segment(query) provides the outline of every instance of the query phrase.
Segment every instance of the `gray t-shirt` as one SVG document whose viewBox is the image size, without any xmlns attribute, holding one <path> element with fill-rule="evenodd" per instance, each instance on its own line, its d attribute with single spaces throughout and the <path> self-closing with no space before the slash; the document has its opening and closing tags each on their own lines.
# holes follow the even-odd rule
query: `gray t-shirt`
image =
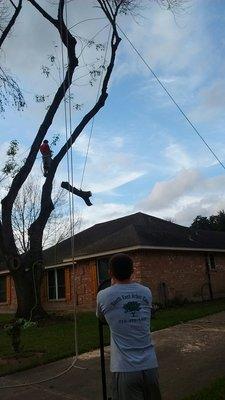
<svg viewBox="0 0 225 400">
<path fill-rule="evenodd" d="M 128 284 L 116 284 L 99 292 L 97 298 L 97 311 L 96 313 L 99 318 L 104 317 L 110 327 L 111 335 L 111 361 L 110 366 L 111 372 L 122 372 L 139 371 L 158 367 L 157 360 L 153 344 L 151 340 L 150 327 L 152 297 L 151 292 L 148 288 L 136 283 Z"/>
</svg>

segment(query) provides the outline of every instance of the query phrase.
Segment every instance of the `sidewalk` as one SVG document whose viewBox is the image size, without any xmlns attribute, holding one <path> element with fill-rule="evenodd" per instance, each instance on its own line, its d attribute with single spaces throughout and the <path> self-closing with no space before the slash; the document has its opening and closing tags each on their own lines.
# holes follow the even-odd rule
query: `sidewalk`
<svg viewBox="0 0 225 400">
<path fill-rule="evenodd" d="M 160 378 L 163 400 L 180 400 L 184 397 L 205 386 L 218 377 L 225 376 L 225 312 L 216 314 L 159 331 L 153 334 L 160 366 Z M 12 389 L 0 389 L 0 400 L 61 400 L 65 399 L 82 400 L 101 400 L 101 381 L 99 355 L 98 351 L 81 355 L 76 367 L 61 377 L 43 384 L 39 384 L 28 387 Z M 0 386 L 17 384 L 20 383 L 40 380 L 55 375 L 68 367 L 71 363 L 71 358 L 59 361 L 43 366 L 37 367 L 26 371 L 0 378 Z M 107 347 L 106 354 L 107 368 L 109 360 L 109 350 Z"/>
</svg>

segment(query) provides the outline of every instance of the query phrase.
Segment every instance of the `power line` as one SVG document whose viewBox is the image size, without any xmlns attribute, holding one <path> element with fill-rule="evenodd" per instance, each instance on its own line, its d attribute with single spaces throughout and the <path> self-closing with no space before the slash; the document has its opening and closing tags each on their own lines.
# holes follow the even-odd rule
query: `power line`
<svg viewBox="0 0 225 400">
<path fill-rule="evenodd" d="M 210 146 L 192 122 L 188 117 L 181 107 L 179 105 L 171 94 L 148 63 L 126 34 L 120 27 L 117 23 L 118 27 L 133 49 L 138 55 L 142 61 L 150 71 L 153 75 L 159 84 L 167 94 L 171 100 L 177 108 L 199 137 L 214 157 L 222 167 L 225 171 L 225 165 L 216 154 L 215 152 Z"/>
<path fill-rule="evenodd" d="M 92 119 L 91 127 L 88 142 L 87 149 L 86 151 L 84 164 L 81 178 L 80 189 L 81 191 L 83 183 L 85 172 L 87 164 L 88 156 L 90 148 L 91 140 L 93 132 L 95 120 L 95 115 Z M 109 45 L 110 38 L 111 28 L 109 30 L 107 42 L 106 46 L 104 60 L 103 65 L 105 68 L 107 54 Z M 98 90 L 96 98 L 96 102 L 98 100 L 101 88 L 101 86 L 103 78 L 104 69 L 102 69 L 102 72 L 101 77 L 99 83 Z"/>
</svg>

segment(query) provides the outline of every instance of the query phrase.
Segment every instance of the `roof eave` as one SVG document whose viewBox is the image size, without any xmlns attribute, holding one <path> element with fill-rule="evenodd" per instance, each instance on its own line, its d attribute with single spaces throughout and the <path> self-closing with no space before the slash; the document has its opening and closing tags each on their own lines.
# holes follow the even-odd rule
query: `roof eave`
<svg viewBox="0 0 225 400">
<path fill-rule="evenodd" d="M 220 252 L 225 253 L 225 249 L 209 248 L 196 248 L 178 247 L 174 247 L 150 246 L 136 245 L 138 246 L 133 246 L 115 249 L 107 251 L 95 253 L 92 254 L 75 257 L 73 258 L 77 261 L 79 260 L 92 258 L 99 257 L 106 255 L 109 255 L 114 254 L 118 252 L 133 251 L 138 250 L 161 250 L 186 251 L 190 251 L 197 252 L 195 251 L 202 252 Z M 64 263 L 74 260 L 72 258 L 68 258 L 63 260 L 63 264 Z"/>
</svg>

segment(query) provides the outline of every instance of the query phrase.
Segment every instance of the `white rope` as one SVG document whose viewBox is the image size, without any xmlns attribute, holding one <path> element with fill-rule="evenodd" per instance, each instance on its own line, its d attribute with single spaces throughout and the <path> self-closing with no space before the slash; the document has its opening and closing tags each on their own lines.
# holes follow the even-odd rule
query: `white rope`
<svg viewBox="0 0 225 400">
<path fill-rule="evenodd" d="M 95 120 L 95 115 L 92 119 L 89 137 L 87 148 L 85 156 L 85 159 L 82 173 L 80 186 L 80 190 L 82 189 L 87 162 L 89 152 L 90 148 L 91 140 L 92 137 Z M 105 67 L 107 55 L 109 44 L 110 37 L 111 31 L 111 26 L 110 26 L 105 53 L 104 57 L 103 66 L 104 67 Z M 99 97 L 103 79 L 104 69 L 103 67 L 99 83 L 98 90 L 96 98 L 96 102 L 97 102 Z"/>
<path fill-rule="evenodd" d="M 70 218 L 71 240 L 72 263 L 73 265 L 73 306 L 74 328 L 74 346 L 75 354 L 71 363 L 66 369 L 55 375 L 48 378 L 41 379 L 41 380 L 24 383 L 14 385 L 10 385 L 0 386 L 0 389 L 5 389 L 20 388 L 24 387 L 31 386 L 43 383 L 56 379 L 64 375 L 70 371 L 74 367 L 81 369 L 87 369 L 82 367 L 75 365 L 78 360 L 79 355 L 78 350 L 77 327 L 77 318 L 76 295 L 75 270 L 74 251 L 75 250 L 74 243 L 74 203 L 73 194 L 69 192 L 69 210 Z M 69 183 L 73 186 L 73 168 L 69 169 L 73 166 L 72 147 L 70 145 L 71 156 L 69 161 L 68 147 L 67 156 L 67 169 L 68 179 Z M 64 114 L 66 137 L 66 141 L 68 144 L 68 139 L 67 106 L 66 97 L 65 99 L 66 91 L 64 86 Z M 71 139 L 72 128 L 71 105 L 70 86 L 69 88 L 69 133 Z M 62 79 L 64 79 L 64 51 L 62 41 L 61 42 L 61 50 L 62 72 Z M 67 26 L 67 1 L 65 4 L 66 22 Z M 62 34 L 62 24 L 60 21 L 60 29 Z M 67 45 L 68 43 L 68 32 L 67 34 Z M 34 278 L 34 268 L 32 271 Z M 36 284 L 35 286 L 35 294 L 36 292 Z M 70 200 L 72 195 L 72 201 Z"/>
<path fill-rule="evenodd" d="M 74 235 L 75 217 L 74 196 L 69 190 L 70 206 L 70 217 L 71 239 L 71 245 L 73 276 L 73 304 L 74 326 L 74 336 L 75 356 L 77 360 L 79 356 L 78 348 L 77 325 L 77 300 L 76 302 L 77 296 L 76 284 L 75 273 L 75 240 Z M 69 95 L 69 100 L 68 104 L 69 108 L 69 128 L 70 150 L 70 164 L 67 165 L 68 169 L 68 177 L 69 179 L 69 167 L 71 172 L 71 183 L 68 179 L 69 184 L 73 187 L 74 185 L 73 162 L 73 158 L 72 135 L 72 119 L 71 96 L 71 91 L 70 86 L 68 91 Z M 66 26 L 68 26 L 68 16 L 67 3 L 65 8 L 66 20 Z M 68 51 L 67 53 L 67 64 L 69 65 Z M 68 32 L 67 34 L 67 46 L 68 44 Z M 66 138 L 67 142 L 68 144 L 68 138 Z M 70 77 L 68 74 L 68 80 Z M 69 156 L 68 159 L 69 162 Z"/>
<path fill-rule="evenodd" d="M 57 374 L 53 376 L 36 381 L 12 385 L 0 386 L 0 389 L 6 389 L 19 388 L 26 387 L 48 382 L 53 380 L 59 378 L 69 372 L 73 367 L 86 370 L 86 368 L 75 365 L 78 360 L 79 354 L 78 348 L 77 327 L 77 311 L 76 292 L 75 265 L 75 240 L 74 235 L 75 217 L 74 196 L 69 190 L 69 212 L 71 236 L 71 247 L 73 271 L 73 306 L 74 328 L 74 348 L 75 354 L 70 365 L 64 370 Z M 72 117 L 71 98 L 70 85 L 67 93 L 69 94 L 68 105 L 69 110 L 67 110 L 67 102 L 65 96 L 66 92 L 64 87 L 64 118 L 65 124 L 66 142 L 68 143 L 70 138 L 72 141 Z M 73 155 L 72 142 L 71 142 L 67 152 L 67 169 L 68 181 L 73 188 L 74 185 L 73 162 Z M 87 163 L 87 159 L 94 125 L 94 116 L 92 122 L 88 144 L 82 176 L 81 184 L 82 186 L 85 171 Z M 62 74 L 62 79 L 64 79 L 64 53 L 63 44 L 61 40 L 61 52 Z M 97 101 L 99 96 L 103 77 L 104 70 L 103 69 L 101 76 L 97 95 L 96 100 Z M 110 37 L 111 27 L 109 33 L 106 49 L 104 61 L 103 65 L 105 65 Z M 66 24 L 67 26 L 68 21 L 67 2 L 65 4 Z M 62 25 L 60 21 L 60 28 L 62 33 Z M 68 113 L 69 115 L 69 130 L 68 127 Z M 68 42 L 68 32 L 67 34 L 67 44 Z M 70 157 L 69 154 L 69 149 L 70 151 Z M 68 79 L 70 78 L 68 75 Z M 68 59 L 68 52 L 67 57 Z M 33 272 L 34 275 L 34 269 Z M 35 288 L 36 291 L 36 285 Z"/>
</svg>

